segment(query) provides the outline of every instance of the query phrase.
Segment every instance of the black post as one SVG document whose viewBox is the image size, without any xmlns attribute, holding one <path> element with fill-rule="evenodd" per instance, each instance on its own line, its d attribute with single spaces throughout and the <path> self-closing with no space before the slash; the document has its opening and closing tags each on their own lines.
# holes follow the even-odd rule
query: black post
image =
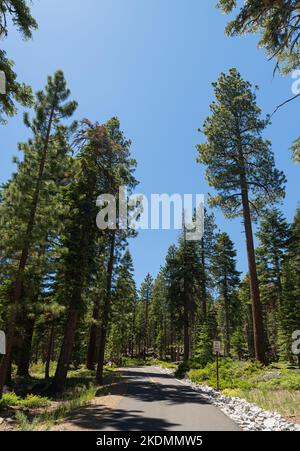
<svg viewBox="0 0 300 451">
<path fill-rule="evenodd" d="M 217 352 L 216 355 L 216 364 L 217 380 L 217 390 L 218 392 L 220 388 L 219 385 L 219 352 Z"/>
</svg>

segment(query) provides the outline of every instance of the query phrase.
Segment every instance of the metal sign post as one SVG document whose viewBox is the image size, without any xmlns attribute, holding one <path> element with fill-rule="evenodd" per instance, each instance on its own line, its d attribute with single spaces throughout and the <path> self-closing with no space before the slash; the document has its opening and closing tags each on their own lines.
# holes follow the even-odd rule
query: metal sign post
<svg viewBox="0 0 300 451">
<path fill-rule="evenodd" d="M 220 389 L 219 382 L 219 354 L 217 351 L 216 358 L 217 376 L 217 391 L 221 390 Z"/>
<path fill-rule="evenodd" d="M 217 385 L 217 389 L 219 392 L 220 387 L 219 380 L 219 357 L 221 350 L 221 342 L 219 341 L 214 341 L 213 344 L 213 349 L 214 353 L 216 356 L 216 367 Z"/>
</svg>

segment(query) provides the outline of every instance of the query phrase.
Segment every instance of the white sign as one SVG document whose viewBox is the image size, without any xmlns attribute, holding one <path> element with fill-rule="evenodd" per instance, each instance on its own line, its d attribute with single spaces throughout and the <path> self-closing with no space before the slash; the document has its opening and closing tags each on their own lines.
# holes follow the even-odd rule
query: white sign
<svg viewBox="0 0 300 451">
<path fill-rule="evenodd" d="M 293 332 L 292 337 L 292 351 L 294 355 L 299 355 L 300 353 L 300 330 L 297 330 Z"/>
<path fill-rule="evenodd" d="M 4 332 L 2 331 L 0 331 L 0 354 L 6 354 L 6 337 Z"/>
<path fill-rule="evenodd" d="M 4 72 L 0 70 L 0 94 L 5 95 L 6 93 L 6 77 Z"/>
<path fill-rule="evenodd" d="M 213 344 L 213 350 L 216 355 L 217 353 L 220 354 L 221 350 L 221 342 L 219 341 L 214 341 Z"/>
</svg>

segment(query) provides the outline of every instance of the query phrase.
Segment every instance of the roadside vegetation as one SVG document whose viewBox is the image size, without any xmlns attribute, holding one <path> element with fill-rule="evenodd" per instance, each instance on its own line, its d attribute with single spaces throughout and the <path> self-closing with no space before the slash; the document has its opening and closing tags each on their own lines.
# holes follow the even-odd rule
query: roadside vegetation
<svg viewBox="0 0 300 451">
<path fill-rule="evenodd" d="M 69 414 L 80 407 L 88 404 L 97 396 L 101 394 L 105 395 L 108 390 L 118 381 L 118 374 L 111 368 L 104 368 L 104 385 L 100 386 L 95 383 L 94 376 L 91 371 L 87 370 L 83 367 L 70 371 L 70 377 L 65 389 L 60 395 L 51 396 L 46 394 L 43 376 L 43 366 L 37 363 L 32 369 L 32 377 L 28 378 L 15 378 L 14 391 L 5 393 L 0 401 L 0 416 L 3 420 L 2 429 L 26 431 L 35 430 L 47 430 L 53 426 L 59 424 L 64 421 Z M 26 395 L 28 391 L 32 393 Z M 10 419 L 8 423 L 6 419 Z"/>
<path fill-rule="evenodd" d="M 219 365 L 219 386 L 222 393 L 229 396 L 242 398 L 267 410 L 278 412 L 278 413 L 292 421 L 300 423 L 300 370 L 296 367 L 291 365 L 287 365 L 286 362 L 279 362 L 264 366 L 255 361 L 240 361 L 229 358 L 221 358 Z M 217 390 L 216 362 L 212 361 L 203 367 L 194 361 L 189 361 L 188 363 L 179 365 L 176 370 L 175 375 L 181 378 L 185 377 L 189 379 L 193 382 L 200 385 L 207 385 Z"/>
</svg>

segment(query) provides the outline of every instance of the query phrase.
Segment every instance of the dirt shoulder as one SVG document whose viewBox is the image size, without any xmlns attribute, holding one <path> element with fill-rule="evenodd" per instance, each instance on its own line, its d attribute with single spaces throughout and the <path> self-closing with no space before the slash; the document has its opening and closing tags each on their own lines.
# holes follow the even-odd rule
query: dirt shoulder
<svg viewBox="0 0 300 451">
<path fill-rule="evenodd" d="M 99 391 L 96 396 L 89 404 L 74 410 L 68 414 L 64 421 L 50 428 L 49 431 L 91 431 L 99 429 L 99 424 L 108 413 L 113 410 L 116 409 L 125 394 L 126 394 L 127 388 L 126 380 L 119 378 L 119 380 L 108 387 L 104 390 Z"/>
<path fill-rule="evenodd" d="M 96 428 L 100 418 L 108 411 L 115 408 L 122 398 L 126 391 L 126 384 L 119 371 L 110 371 L 105 378 L 105 385 L 101 387 L 90 385 L 93 379 L 84 380 L 78 379 L 78 385 L 76 379 L 72 382 L 72 387 L 64 393 L 64 399 L 48 399 L 48 403 L 47 407 L 35 408 L 25 408 L 21 405 L 15 406 L 8 406 L 0 411 L 0 431 L 12 431 L 17 430 L 21 431 L 42 430 L 93 430 Z M 83 390 L 82 381 L 86 384 L 87 388 Z"/>
</svg>

